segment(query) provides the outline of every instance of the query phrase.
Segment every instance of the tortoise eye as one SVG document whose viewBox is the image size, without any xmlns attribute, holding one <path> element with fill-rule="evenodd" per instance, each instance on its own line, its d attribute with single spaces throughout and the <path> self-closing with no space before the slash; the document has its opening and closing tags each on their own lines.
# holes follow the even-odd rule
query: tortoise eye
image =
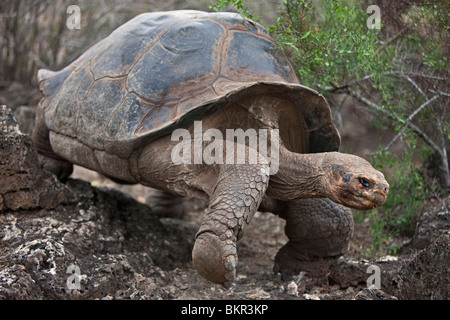
<svg viewBox="0 0 450 320">
<path fill-rule="evenodd" d="M 366 188 L 370 187 L 370 185 L 369 181 L 364 178 L 358 178 L 358 180 L 361 184 L 362 185 L 365 187 L 368 187 Z"/>
</svg>

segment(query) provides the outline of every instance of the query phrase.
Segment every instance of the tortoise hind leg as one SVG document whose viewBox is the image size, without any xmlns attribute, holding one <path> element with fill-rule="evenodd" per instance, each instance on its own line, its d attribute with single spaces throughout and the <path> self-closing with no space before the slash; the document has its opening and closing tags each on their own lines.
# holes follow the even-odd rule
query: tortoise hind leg
<svg viewBox="0 0 450 320">
<path fill-rule="evenodd" d="M 35 126 L 32 135 L 32 139 L 37 150 L 39 155 L 39 163 L 42 168 L 56 175 L 60 181 L 64 181 L 72 174 L 73 170 L 73 165 L 55 154 L 51 146 L 49 138 L 49 131 L 45 123 L 44 112 L 39 104 L 36 111 Z"/>
<path fill-rule="evenodd" d="M 285 274 L 296 274 L 302 271 L 308 271 L 312 266 L 314 269 L 314 263 L 322 259 L 333 259 L 346 253 L 353 231 L 353 218 L 351 210 L 326 198 L 316 198 L 312 199 L 301 199 L 285 203 L 287 207 L 282 214 L 280 211 L 280 216 L 286 220 L 285 232 L 289 240 L 287 244 L 280 249 L 275 258 L 274 272 Z"/>
<path fill-rule="evenodd" d="M 179 196 L 162 190 L 152 189 L 150 194 L 146 197 L 145 201 L 147 205 L 151 207 L 153 213 L 159 217 L 182 218 L 185 214 L 187 210 L 184 201 L 184 197 Z"/>
<path fill-rule="evenodd" d="M 197 234 L 193 250 L 193 263 L 199 274 L 208 280 L 228 287 L 235 279 L 238 259 L 236 245 L 236 241 L 242 236 L 244 231 L 257 209 L 267 188 L 269 179 L 269 170 L 267 165 L 256 164 L 254 165 L 225 165 L 221 167 L 218 183 L 210 199 L 210 203 Z"/>
</svg>

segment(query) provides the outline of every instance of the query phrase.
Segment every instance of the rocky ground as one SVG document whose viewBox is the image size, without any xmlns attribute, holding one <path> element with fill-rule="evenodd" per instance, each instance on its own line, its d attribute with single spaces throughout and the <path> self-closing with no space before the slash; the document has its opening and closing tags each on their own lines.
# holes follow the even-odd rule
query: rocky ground
<svg viewBox="0 0 450 320">
<path fill-rule="evenodd" d="M 36 153 L 26 132 L 29 124 L 20 129 L 14 118 L 31 119 L 21 115 L 33 112 L 30 108 L 15 108 L 15 113 L 3 105 L 0 109 L 0 299 L 213 299 L 255 300 L 266 299 L 283 300 L 304 299 L 339 300 L 364 299 L 449 299 L 450 287 L 450 198 L 442 199 L 424 207 L 417 224 L 416 233 L 399 255 L 366 259 L 364 253 L 372 241 L 367 222 L 356 224 L 349 252 L 330 265 L 324 261 L 322 266 L 293 276 L 274 274 L 272 270 L 275 254 L 287 240 L 283 231 L 285 221 L 269 213 L 257 212 L 246 234 L 238 245 L 239 258 L 238 277 L 235 285 L 229 289 L 210 283 L 199 276 L 193 267 L 190 258 L 194 235 L 198 227 L 204 207 L 203 203 L 187 200 L 185 204 L 188 212 L 182 219 L 161 218 L 150 202 L 152 190 L 139 186 L 119 186 L 93 172 L 77 168 L 72 178 L 63 184 L 38 167 Z M 381 290 L 367 288 L 367 282 L 372 283 L 369 265 L 380 269 Z"/>
</svg>

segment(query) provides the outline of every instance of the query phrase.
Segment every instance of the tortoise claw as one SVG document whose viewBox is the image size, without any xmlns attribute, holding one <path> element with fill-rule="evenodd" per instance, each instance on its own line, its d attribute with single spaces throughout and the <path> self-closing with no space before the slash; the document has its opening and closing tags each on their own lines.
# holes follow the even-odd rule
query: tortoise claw
<svg viewBox="0 0 450 320">
<path fill-rule="evenodd" d="M 199 234 L 195 242 L 192 255 L 193 257 L 193 264 L 201 276 L 210 281 L 224 286 L 225 288 L 229 288 L 235 280 L 236 276 L 236 269 L 238 262 L 236 247 L 234 242 L 227 240 L 222 240 L 215 234 L 208 232 Z"/>
</svg>

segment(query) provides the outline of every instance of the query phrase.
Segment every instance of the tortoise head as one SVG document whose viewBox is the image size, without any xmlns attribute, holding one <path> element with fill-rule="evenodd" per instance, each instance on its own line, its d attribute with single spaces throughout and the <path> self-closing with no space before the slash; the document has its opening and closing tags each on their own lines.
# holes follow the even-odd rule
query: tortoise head
<svg viewBox="0 0 450 320">
<path fill-rule="evenodd" d="M 335 152 L 330 152 L 326 157 L 329 189 L 331 193 L 331 199 L 346 206 L 356 209 L 363 210 L 371 209 L 381 205 L 386 201 L 389 190 L 389 185 L 385 179 L 384 175 L 373 167 L 369 162 L 357 156 Z"/>
</svg>

